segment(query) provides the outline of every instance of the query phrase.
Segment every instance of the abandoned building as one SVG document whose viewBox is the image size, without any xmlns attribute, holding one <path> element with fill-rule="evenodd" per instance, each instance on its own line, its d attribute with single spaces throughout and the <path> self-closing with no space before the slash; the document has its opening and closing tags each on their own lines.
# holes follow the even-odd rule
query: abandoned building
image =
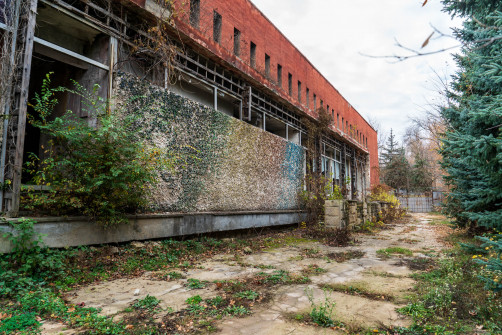
<svg viewBox="0 0 502 335">
<path fill-rule="evenodd" d="M 4 44 L 2 59 L 2 74 L 9 79 L 0 109 L 3 115 L 0 182 L 3 186 L 0 195 L 0 211 L 14 215 L 18 214 L 21 185 L 30 183 L 21 171 L 28 152 L 40 152 L 41 135 L 25 120 L 30 108 L 27 103 L 41 87 L 42 79 L 51 71 L 53 85 L 69 85 L 72 78 L 87 88 L 97 83 L 103 97 L 121 100 L 132 94 L 144 96 L 151 94 L 169 101 L 173 99 L 185 107 L 195 111 L 186 118 L 170 118 L 171 130 L 153 129 L 156 144 L 163 145 L 162 135 L 168 139 L 176 133 L 176 141 L 207 151 L 208 159 L 200 169 L 189 171 L 190 177 L 176 182 L 164 180 L 156 191 L 153 210 L 163 212 L 206 213 L 248 211 L 257 214 L 281 213 L 298 209 L 297 193 L 307 169 L 320 169 L 334 185 L 345 186 L 349 199 L 360 199 L 378 179 L 377 134 L 371 126 L 288 39 L 248 0 L 192 0 L 188 1 L 140 0 L 0 0 L 0 35 Z M 310 164 L 305 153 L 309 129 L 305 120 L 317 120 L 320 107 L 331 115 L 330 131 L 318 142 L 320 155 Z M 66 96 L 57 108 L 60 112 L 70 109 L 83 118 L 89 117 L 80 108 L 80 102 L 72 96 Z M 159 39 L 168 42 L 158 48 Z M 164 117 L 152 114 L 144 118 Z M 158 44 L 152 47 L 152 40 Z"/>
</svg>

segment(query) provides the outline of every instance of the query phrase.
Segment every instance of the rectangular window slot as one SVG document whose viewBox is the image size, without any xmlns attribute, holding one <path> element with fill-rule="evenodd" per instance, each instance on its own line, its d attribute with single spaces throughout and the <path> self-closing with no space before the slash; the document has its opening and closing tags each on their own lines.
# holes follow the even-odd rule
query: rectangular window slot
<svg viewBox="0 0 502 335">
<path fill-rule="evenodd" d="M 282 67 L 279 63 L 277 66 L 277 80 L 278 86 L 282 87 Z"/>
<path fill-rule="evenodd" d="M 289 73 L 288 76 L 288 91 L 290 96 L 292 96 L 293 91 L 292 84 L 292 74 Z"/>
<path fill-rule="evenodd" d="M 252 42 L 250 42 L 250 61 L 251 67 L 255 68 L 256 66 L 256 44 Z"/>
<path fill-rule="evenodd" d="M 198 29 L 200 24 L 200 0 L 190 0 L 190 24 L 194 27 Z"/>
<path fill-rule="evenodd" d="M 302 100 L 302 96 L 301 91 L 302 93 L 302 89 L 301 85 L 302 85 L 300 81 L 298 81 L 298 101 L 301 102 Z"/>
<path fill-rule="evenodd" d="M 310 96 L 309 98 L 310 92 L 308 86 L 306 89 L 306 104 L 307 108 L 310 108 Z"/>
<path fill-rule="evenodd" d="M 238 29 L 234 28 L 234 53 L 236 56 L 240 56 L 240 47 L 241 33 Z"/>
<path fill-rule="evenodd" d="M 221 41 L 222 18 L 222 17 L 218 12 L 214 11 L 213 22 L 213 39 L 215 42 L 219 44 Z"/>
<path fill-rule="evenodd" d="M 266 54 L 265 55 L 265 73 L 266 77 L 270 77 L 270 56 Z"/>
</svg>

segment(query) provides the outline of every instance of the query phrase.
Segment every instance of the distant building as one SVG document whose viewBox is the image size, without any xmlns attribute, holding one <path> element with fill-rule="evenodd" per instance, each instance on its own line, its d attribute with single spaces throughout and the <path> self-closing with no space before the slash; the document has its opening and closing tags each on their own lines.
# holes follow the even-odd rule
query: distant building
<svg viewBox="0 0 502 335">
<path fill-rule="evenodd" d="M 248 0 L 176 0 L 168 11 L 153 0 L 25 0 L 18 6 L 11 0 L 0 0 L 0 8 L 14 8 L 0 22 L 0 36 L 16 37 L 14 58 L 4 57 L 4 68 L 17 61 L 8 96 L 0 111 L 7 116 L 3 127 L 1 181 L 5 186 L 1 193 L 1 210 L 16 214 L 19 207 L 20 186 L 28 181 L 22 177 L 20 168 L 28 152 L 39 152 L 43 139 L 36 129 L 26 124 L 27 102 L 38 91 L 45 74 L 52 72 L 54 85 L 69 85 L 72 78 L 88 87 L 95 83 L 100 84 L 100 93 L 104 98 L 127 93 L 120 84 L 122 75 L 145 79 L 159 87 L 227 115 L 228 132 L 217 133 L 225 141 L 218 145 L 216 155 L 205 170 L 189 178 L 197 179 L 202 190 L 193 196 L 189 205 L 172 207 L 188 188 L 183 188 L 158 203 L 160 210 L 166 211 L 170 208 L 187 211 L 239 211 L 250 210 L 268 212 L 297 209 L 296 191 L 301 187 L 301 179 L 307 168 L 318 168 L 336 184 L 347 187 L 350 198 L 361 198 L 371 185 L 378 183 L 378 152 L 376 132 L 368 123 L 289 40 Z M 180 49 L 174 58 L 173 70 L 161 62 L 156 63 L 153 50 L 137 50 L 138 40 L 148 40 L 149 28 L 175 12 L 167 31 L 172 43 Z M 318 142 L 321 156 L 308 163 L 304 152 L 308 132 L 305 119 L 317 120 L 319 107 L 332 115 L 331 133 Z M 77 98 L 69 95 L 61 99 L 56 114 L 71 109 L 83 118 L 87 117 Z M 197 107 L 202 116 L 209 112 Z M 213 165 L 218 165 L 218 171 L 211 170 Z M 16 23 L 18 30 L 9 29 Z"/>
</svg>

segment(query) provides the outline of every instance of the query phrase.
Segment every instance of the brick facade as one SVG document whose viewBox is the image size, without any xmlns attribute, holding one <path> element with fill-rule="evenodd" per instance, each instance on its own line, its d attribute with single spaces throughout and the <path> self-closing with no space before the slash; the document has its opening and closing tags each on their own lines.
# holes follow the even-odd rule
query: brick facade
<svg viewBox="0 0 502 335">
<path fill-rule="evenodd" d="M 198 1 L 174 0 L 175 21 L 177 29 L 188 38 L 185 42 L 195 45 L 218 59 L 222 60 L 246 77 L 272 92 L 279 98 L 294 106 L 303 113 L 315 118 L 322 101 L 324 109 L 328 107 L 335 119 L 331 127 L 336 136 L 370 155 L 371 185 L 378 183 L 378 154 L 377 133 L 337 90 L 314 66 L 275 26 L 257 7 L 248 0 L 199 0 L 198 25 L 190 21 L 190 4 Z M 219 43 L 214 40 L 213 20 L 215 11 L 221 16 L 221 37 Z M 234 52 L 234 33 L 236 28 L 240 33 L 240 52 L 238 57 Z M 255 46 L 255 63 L 252 67 L 250 51 L 252 42 Z M 144 8 L 148 5 L 143 0 L 129 0 Z M 278 64 L 282 67 L 282 86 L 278 81 Z M 269 71 L 266 70 L 265 55 L 269 56 Z M 300 101 L 298 91 L 298 82 L 301 82 Z M 289 74 L 291 74 L 291 92 L 289 92 Z M 307 87 L 309 94 L 307 106 Z M 316 103 L 314 107 L 314 94 Z"/>
</svg>

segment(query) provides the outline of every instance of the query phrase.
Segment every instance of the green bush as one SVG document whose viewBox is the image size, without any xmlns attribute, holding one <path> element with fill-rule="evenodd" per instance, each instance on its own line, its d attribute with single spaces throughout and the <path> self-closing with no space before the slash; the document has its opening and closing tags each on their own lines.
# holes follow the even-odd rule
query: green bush
<svg viewBox="0 0 502 335">
<path fill-rule="evenodd" d="M 485 284 L 485 288 L 498 292 L 502 292 L 502 233 L 498 233 L 496 234 L 491 234 L 480 237 L 476 237 L 484 243 L 480 247 L 484 249 L 485 254 L 472 256 L 476 259 L 477 263 L 481 264 L 483 268 L 479 276 L 479 277 Z"/>
<path fill-rule="evenodd" d="M 13 221 L 9 223 L 13 229 L 13 233 L 9 233 L 2 235 L 10 241 L 13 248 L 12 253 L 7 254 L 0 256 L 0 295 L 10 296 L 30 291 L 52 279 L 62 275 L 65 265 L 65 256 L 69 253 L 50 249 L 43 246 L 40 236 L 35 233 L 34 228 L 35 221 L 30 219 L 21 218 L 17 223 Z"/>
<path fill-rule="evenodd" d="M 51 88 L 50 73 L 43 81 L 41 93 L 36 93 L 33 106 L 36 115 L 30 115 L 30 123 L 48 136 L 49 140 L 42 158 L 31 152 L 31 159 L 27 166 L 27 172 L 32 176 L 34 184 L 49 186 L 49 192 L 30 192 L 23 196 L 22 203 L 26 209 L 45 211 L 53 215 L 78 214 L 86 215 L 107 226 L 126 221 L 125 213 L 132 213 L 145 204 L 151 187 L 156 181 L 158 170 L 171 170 L 175 161 L 174 155 L 169 152 L 150 147 L 141 139 L 137 138 L 135 130 L 138 118 L 109 109 L 109 103 L 97 95 L 97 84 L 91 93 L 74 81 L 75 89 L 71 90 L 63 87 Z M 53 112 L 58 102 L 56 95 L 59 91 L 79 96 L 82 101 L 83 109 L 90 115 L 88 120 L 82 119 L 70 111 L 61 116 L 54 116 Z M 89 120 L 96 120 L 96 125 L 91 125 Z"/>
</svg>

